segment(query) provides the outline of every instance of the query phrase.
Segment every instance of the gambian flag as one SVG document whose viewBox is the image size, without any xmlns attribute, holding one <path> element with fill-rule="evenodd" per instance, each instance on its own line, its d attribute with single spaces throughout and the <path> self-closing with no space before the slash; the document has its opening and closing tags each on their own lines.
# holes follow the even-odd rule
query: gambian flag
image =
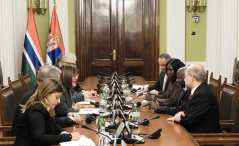
<svg viewBox="0 0 239 146">
<path fill-rule="evenodd" d="M 23 51 L 22 64 L 22 71 L 24 75 L 27 75 L 27 72 L 30 71 L 31 77 L 33 84 L 36 84 L 36 76 L 35 67 L 38 71 L 39 69 L 39 67 L 43 65 L 43 60 L 41 48 L 38 35 L 36 26 L 32 9 L 32 5 L 30 5 L 30 9 L 29 10 L 27 26 L 24 45 Z"/>
<path fill-rule="evenodd" d="M 59 55 L 63 52 L 65 52 L 64 43 L 63 45 L 63 40 L 58 19 L 56 12 L 56 5 L 54 5 L 51 21 L 49 34 L 48 39 L 46 54 L 46 63 L 50 65 L 53 64 L 55 64 L 55 61 Z"/>
</svg>

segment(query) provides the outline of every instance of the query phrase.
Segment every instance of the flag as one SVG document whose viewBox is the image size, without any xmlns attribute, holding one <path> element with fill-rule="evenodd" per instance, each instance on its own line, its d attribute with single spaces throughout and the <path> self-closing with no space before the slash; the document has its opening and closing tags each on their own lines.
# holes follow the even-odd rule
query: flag
<svg viewBox="0 0 239 146">
<path fill-rule="evenodd" d="M 23 75 L 27 75 L 27 72 L 30 71 L 31 75 L 31 79 L 33 84 L 36 84 L 36 76 L 35 67 L 38 71 L 39 69 L 39 67 L 43 65 L 43 60 L 41 48 L 38 35 L 36 26 L 34 18 L 33 10 L 32 9 L 32 5 L 30 5 L 30 9 L 29 10 L 27 26 L 26 30 L 24 46 L 23 50 L 22 63 L 22 69 Z"/>
<path fill-rule="evenodd" d="M 46 54 L 46 63 L 50 65 L 53 64 L 55 64 L 55 61 L 59 55 L 63 52 L 65 52 L 64 44 L 63 43 L 63 39 L 61 33 L 60 27 L 58 19 L 56 12 L 56 5 L 54 5 L 51 21 L 49 34 L 48 39 Z"/>
</svg>

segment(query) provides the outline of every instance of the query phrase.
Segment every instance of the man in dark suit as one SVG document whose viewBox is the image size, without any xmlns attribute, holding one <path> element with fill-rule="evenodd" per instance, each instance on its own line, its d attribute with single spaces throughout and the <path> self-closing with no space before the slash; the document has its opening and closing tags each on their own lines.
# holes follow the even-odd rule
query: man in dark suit
<svg viewBox="0 0 239 146">
<path fill-rule="evenodd" d="M 216 133 L 220 132 L 219 117 L 219 108 L 218 103 L 216 97 L 213 93 L 210 88 L 204 81 L 206 78 L 205 70 L 202 66 L 198 64 L 193 64 L 195 65 L 191 65 L 186 69 L 185 74 L 185 78 L 184 78 L 187 89 L 191 89 L 191 96 L 189 97 L 189 101 L 187 106 L 185 110 L 178 113 L 173 117 L 168 119 L 169 120 L 174 121 L 179 123 L 187 129 L 189 133 Z"/>
<path fill-rule="evenodd" d="M 142 92 L 146 92 L 150 91 L 151 94 L 158 95 L 164 94 L 165 90 L 166 91 L 168 84 L 169 83 L 167 79 L 167 75 L 165 71 L 166 65 L 166 64 L 171 58 L 170 54 L 164 53 L 160 55 L 158 61 L 161 71 L 161 72 L 158 79 L 154 85 L 150 86 L 147 88 L 142 89 Z"/>
<path fill-rule="evenodd" d="M 61 72 L 58 68 L 54 66 L 44 65 L 44 66 L 40 68 L 37 78 L 37 84 L 32 87 L 21 99 L 19 103 L 19 104 L 24 105 L 35 92 L 40 84 L 46 79 L 51 78 L 51 79 L 60 80 L 60 72 Z M 59 116 L 55 118 L 56 122 L 62 127 L 65 127 L 73 124 L 73 122 L 78 123 L 79 123 L 81 119 L 80 115 L 79 115 L 75 113 L 63 113 L 62 111 L 61 115 L 56 115 Z M 12 131 L 11 135 L 14 136 L 16 136 L 18 129 L 18 124 L 21 122 L 19 121 L 21 118 L 21 109 L 22 109 L 20 105 L 18 105 L 15 112 L 13 123 Z M 74 121 L 70 118 L 66 116 L 69 116 L 74 117 Z"/>
<path fill-rule="evenodd" d="M 165 103 L 160 103 L 152 102 L 149 107 L 151 109 L 158 113 L 174 115 L 180 111 L 185 110 L 187 105 L 189 96 L 191 92 L 191 90 L 185 88 L 184 75 L 186 68 L 187 67 L 183 67 L 179 69 L 177 73 L 177 77 L 176 81 L 179 85 L 180 83 L 181 89 L 179 90 L 179 94 L 172 100 Z"/>
</svg>

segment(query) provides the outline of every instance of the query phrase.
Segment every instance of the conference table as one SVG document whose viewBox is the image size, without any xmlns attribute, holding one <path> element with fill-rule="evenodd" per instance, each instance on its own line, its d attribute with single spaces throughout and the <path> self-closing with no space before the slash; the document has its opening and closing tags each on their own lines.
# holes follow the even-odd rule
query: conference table
<svg viewBox="0 0 239 146">
<path fill-rule="evenodd" d="M 187 131 L 184 127 L 179 124 L 169 121 L 165 120 L 168 118 L 173 116 L 165 114 L 158 114 L 160 116 L 158 119 L 150 120 L 150 124 L 148 125 L 139 125 L 139 129 L 132 129 L 132 132 L 137 133 L 151 134 L 152 133 L 159 128 L 162 128 L 161 136 L 157 139 L 145 139 L 145 143 L 143 144 L 136 144 L 139 145 L 145 145 L 150 146 L 148 145 L 154 146 L 158 145 L 163 146 L 188 146 L 199 145 L 192 137 Z M 98 140 L 99 136 L 94 132 L 86 129 L 81 128 L 81 124 L 76 124 L 74 125 L 77 131 L 78 132 L 82 135 L 86 136 L 88 138 L 92 139 L 93 143 L 94 142 L 97 146 L 99 142 Z M 87 90 L 92 89 L 97 89 L 98 80 L 100 80 L 96 77 L 87 77 L 80 87 L 82 87 Z M 141 115 L 140 116 L 140 120 L 148 119 L 156 115 L 158 115 L 147 107 L 145 107 L 139 109 Z M 135 81 L 136 81 L 135 85 L 146 85 L 147 83 L 144 78 L 139 76 L 135 76 Z M 94 121 L 90 122 L 92 123 L 87 125 L 85 121 L 86 115 L 82 115 L 82 124 L 85 124 L 91 128 L 93 129 L 97 129 L 97 125 Z M 144 100 L 144 95 L 142 95 L 132 102 L 135 103 Z M 92 105 L 85 105 L 81 107 L 84 108 L 94 108 L 94 106 Z M 74 128 L 70 127 L 69 127 L 64 128 L 68 131 L 72 132 Z M 91 100 L 99 101 L 101 99 L 99 98 L 91 98 Z M 117 121 L 121 121 L 121 118 L 117 117 Z M 133 145 L 131 144 L 126 144 L 129 145 Z M 135 96 L 137 95 L 133 95 L 131 96 Z"/>
</svg>

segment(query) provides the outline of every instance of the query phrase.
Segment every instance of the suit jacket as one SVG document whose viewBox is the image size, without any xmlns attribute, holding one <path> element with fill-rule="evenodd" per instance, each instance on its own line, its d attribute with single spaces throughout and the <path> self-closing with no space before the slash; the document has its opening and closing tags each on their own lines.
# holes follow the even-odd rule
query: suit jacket
<svg viewBox="0 0 239 146">
<path fill-rule="evenodd" d="M 78 112 L 78 110 L 73 108 L 72 107 L 73 100 L 72 99 L 73 88 L 65 88 L 65 90 L 61 97 L 60 98 L 60 103 L 56 105 L 58 106 L 55 107 L 56 114 L 57 114 L 58 116 L 59 112 L 65 111 L 70 112 Z"/>
<path fill-rule="evenodd" d="M 72 121 L 69 117 L 65 116 L 69 113 L 67 112 L 61 111 L 63 112 L 58 112 L 58 117 L 54 117 L 57 124 L 61 126 L 61 127 L 65 127 L 73 125 L 73 119 Z M 18 135 L 17 134 L 19 124 L 21 121 L 21 114 L 22 116 L 21 109 L 22 109 L 20 105 L 18 105 L 15 111 L 15 113 L 13 123 L 11 135 L 14 136 Z M 38 87 L 38 84 L 37 84 L 33 86 L 21 99 L 19 103 L 19 104 L 24 105 L 25 105 L 29 98 L 34 94 Z"/>
<path fill-rule="evenodd" d="M 70 134 L 66 134 L 60 135 L 61 131 L 66 131 L 56 124 L 45 107 L 40 103 L 36 103 L 36 104 L 27 109 L 21 117 L 22 119 L 20 124 L 19 124 L 17 136 L 15 141 L 14 146 L 44 146 L 57 145 L 61 142 L 71 141 L 71 137 Z"/>
<path fill-rule="evenodd" d="M 158 113 L 174 115 L 180 111 L 184 111 L 186 108 L 186 104 L 187 106 L 189 96 L 191 92 L 191 90 L 186 90 L 186 91 L 182 88 L 179 93 L 178 96 L 175 97 L 174 100 L 164 103 L 161 103 L 158 108 L 156 112 Z"/>
<path fill-rule="evenodd" d="M 184 126 L 188 131 L 190 133 L 219 133 L 220 131 L 219 118 L 219 108 L 217 100 L 215 95 L 211 90 L 208 84 L 204 83 L 201 83 L 197 88 L 193 94 L 187 105 L 185 112 L 184 110 L 185 115 L 181 117 L 181 119 L 180 124 Z"/>
<path fill-rule="evenodd" d="M 163 88 L 164 78 L 166 74 L 164 71 L 161 71 L 161 72 L 158 79 L 154 85 L 148 87 L 149 91 L 154 90 L 154 89 L 158 91 L 159 91 L 158 95 L 164 94 L 164 93 L 167 89 L 169 82 L 169 80 L 167 80 L 165 87 L 165 91 L 163 91 Z"/>
</svg>

